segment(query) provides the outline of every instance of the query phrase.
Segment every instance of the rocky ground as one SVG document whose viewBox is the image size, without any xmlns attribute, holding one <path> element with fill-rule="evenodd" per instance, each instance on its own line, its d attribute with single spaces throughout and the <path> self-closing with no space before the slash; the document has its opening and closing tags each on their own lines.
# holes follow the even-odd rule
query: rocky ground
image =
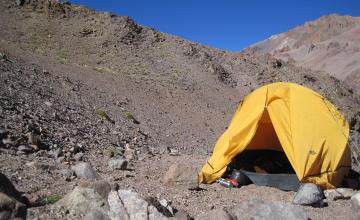
<svg viewBox="0 0 360 220">
<path fill-rule="evenodd" d="M 219 219 L 231 218 L 246 219 L 254 218 L 264 219 L 285 217 L 292 219 L 332 219 L 357 218 L 350 204 L 356 204 L 356 196 L 351 203 L 350 198 L 357 191 L 349 191 L 335 198 L 326 194 L 325 206 L 320 209 L 318 201 L 307 206 L 291 204 L 295 193 L 282 191 L 274 188 L 251 185 L 240 188 L 227 189 L 215 184 L 197 187 L 196 176 L 210 154 L 216 140 L 226 127 L 241 98 L 250 91 L 263 84 L 276 81 L 290 81 L 305 85 L 319 92 L 337 105 L 350 121 L 352 129 L 351 143 L 354 168 L 358 168 L 358 149 L 360 125 L 359 100 L 343 83 L 321 72 L 313 72 L 268 57 L 258 58 L 246 53 L 230 53 L 209 48 L 139 26 L 130 19 L 91 11 L 86 8 L 60 4 L 50 1 L 19 1 L 17 6 L 13 1 L 0 1 L 0 88 L 0 170 L 9 180 L 0 176 L 0 202 L 5 201 L 0 218 L 22 216 L 26 208 L 28 219 L 81 219 L 89 212 L 87 219 L 152 219 L 171 218 L 182 219 L 215 216 Z M 25 200 L 12 188 L 6 187 L 9 181 L 29 200 Z"/>
</svg>

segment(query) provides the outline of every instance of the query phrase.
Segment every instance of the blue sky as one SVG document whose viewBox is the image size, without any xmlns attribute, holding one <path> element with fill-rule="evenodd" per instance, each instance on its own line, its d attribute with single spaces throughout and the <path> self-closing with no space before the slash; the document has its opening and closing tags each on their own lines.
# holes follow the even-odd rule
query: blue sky
<svg viewBox="0 0 360 220">
<path fill-rule="evenodd" d="M 266 39 L 272 35 L 286 31 L 307 21 L 316 19 L 323 15 L 334 13 L 345 15 L 360 16 L 360 0 L 272 0 L 225 0 L 221 1 L 209 0 L 117 0 L 69 0 L 74 4 L 79 4 L 84 5 L 90 8 L 102 11 L 110 11 L 116 14 L 130 17 L 142 25 L 156 29 L 160 31 L 174 35 L 209 46 L 232 51 L 237 51 L 259 41 Z"/>
</svg>

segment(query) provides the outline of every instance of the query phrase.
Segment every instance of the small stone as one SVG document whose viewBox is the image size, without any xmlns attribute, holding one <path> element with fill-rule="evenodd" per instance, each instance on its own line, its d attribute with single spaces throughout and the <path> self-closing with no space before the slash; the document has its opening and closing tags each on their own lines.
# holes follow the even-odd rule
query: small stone
<svg viewBox="0 0 360 220">
<path fill-rule="evenodd" d="M 169 202 L 165 199 L 161 199 L 159 202 L 161 206 L 162 206 L 168 210 L 171 215 L 174 215 L 174 212 L 172 207 L 171 207 Z"/>
<path fill-rule="evenodd" d="M 84 179 L 91 180 L 96 180 L 100 179 L 100 177 L 92 167 L 89 163 L 83 162 L 81 162 L 71 167 L 71 169 L 75 172 L 76 176 Z"/>
<path fill-rule="evenodd" d="M 167 150 L 167 148 L 165 147 L 160 147 L 160 149 L 158 151 L 159 154 L 165 154 Z"/>
<path fill-rule="evenodd" d="M 353 190 L 348 188 L 338 188 L 334 189 L 326 190 L 324 192 L 325 197 L 329 200 L 336 201 L 334 200 L 345 199 L 349 199 L 354 195 L 356 194 L 356 191 Z"/>
<path fill-rule="evenodd" d="M 128 161 L 129 161 L 136 160 L 134 161 L 138 160 L 138 158 L 137 151 L 136 151 L 133 149 L 129 149 L 131 148 L 127 149 L 126 148 L 124 155 L 125 155 L 125 159 Z"/>
<path fill-rule="evenodd" d="M 324 193 L 323 192 L 318 186 L 312 183 L 307 183 L 302 185 L 298 191 L 295 195 L 293 201 L 293 203 L 298 205 L 315 206 L 323 206 Z"/>
<path fill-rule="evenodd" d="M 52 150 L 48 152 L 48 155 L 54 158 L 54 159 L 58 159 L 62 154 L 62 150 L 59 148 Z"/>
<path fill-rule="evenodd" d="M 40 141 L 38 137 L 34 133 L 30 132 L 29 132 L 24 136 L 26 136 L 28 140 L 28 144 L 33 148 L 36 150 L 38 150 L 40 146 Z"/>
<path fill-rule="evenodd" d="M 84 154 L 85 153 L 80 152 L 74 155 L 74 159 L 77 161 L 82 161 Z"/>
<path fill-rule="evenodd" d="M 16 0 L 15 3 L 16 6 L 23 6 L 25 2 L 25 0 Z"/>
<path fill-rule="evenodd" d="M 66 161 L 65 157 L 63 155 L 62 157 L 58 157 L 56 160 L 56 162 L 60 164 Z"/>
<path fill-rule="evenodd" d="M 15 142 L 14 141 L 11 137 L 7 137 L 2 139 L 2 143 L 6 145 L 11 145 Z"/>
<path fill-rule="evenodd" d="M 51 107 L 53 104 L 50 102 L 47 101 L 43 103 L 45 104 L 45 105 L 49 107 Z"/>
<path fill-rule="evenodd" d="M 27 145 L 21 145 L 18 147 L 18 151 L 25 153 L 30 153 L 34 152 L 34 148 L 31 147 Z"/>
<path fill-rule="evenodd" d="M 62 177 L 66 178 L 70 178 L 74 175 L 74 171 L 70 169 L 63 169 L 59 171 L 59 173 Z"/>
<path fill-rule="evenodd" d="M 180 155 L 179 151 L 173 148 L 169 148 L 169 155 L 172 156 L 179 156 Z"/>
<path fill-rule="evenodd" d="M 127 161 L 122 159 L 113 159 L 109 160 L 108 164 L 110 168 L 110 169 L 115 170 L 125 170 L 127 167 Z"/>
<path fill-rule="evenodd" d="M 84 220 L 112 220 L 109 217 L 109 216 L 98 210 L 92 210 L 86 214 L 83 219 Z"/>
<path fill-rule="evenodd" d="M 223 209 L 214 209 L 205 214 L 200 216 L 201 217 L 195 218 L 198 220 L 230 220 L 234 220 L 236 219 L 225 210 Z"/>
<path fill-rule="evenodd" d="M 161 199 L 159 202 L 162 206 L 167 207 L 169 204 L 167 200 L 165 199 Z"/>
</svg>

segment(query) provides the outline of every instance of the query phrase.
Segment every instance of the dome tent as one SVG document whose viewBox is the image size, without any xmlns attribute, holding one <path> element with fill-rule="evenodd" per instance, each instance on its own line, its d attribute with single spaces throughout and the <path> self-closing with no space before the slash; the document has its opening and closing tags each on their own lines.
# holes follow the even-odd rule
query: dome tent
<svg viewBox="0 0 360 220">
<path fill-rule="evenodd" d="M 257 89 L 244 98 L 237 109 L 229 126 L 216 143 L 213 153 L 199 174 L 199 183 L 211 183 L 222 176 L 233 159 L 245 150 L 268 150 L 283 151 L 295 172 L 300 182 L 309 182 L 317 184 L 324 189 L 336 187 L 340 185 L 344 176 L 348 173 L 351 163 L 350 150 L 348 144 L 349 126 L 346 120 L 328 100 L 312 90 L 293 83 L 280 82 L 266 85 Z"/>
</svg>

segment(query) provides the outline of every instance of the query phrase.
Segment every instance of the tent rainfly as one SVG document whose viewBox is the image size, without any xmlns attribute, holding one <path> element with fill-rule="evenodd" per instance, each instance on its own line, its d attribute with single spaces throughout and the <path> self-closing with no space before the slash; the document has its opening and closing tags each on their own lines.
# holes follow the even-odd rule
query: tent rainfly
<svg viewBox="0 0 360 220">
<path fill-rule="evenodd" d="M 266 85 L 255 90 L 243 99 L 235 113 L 229 126 L 216 143 L 212 155 L 199 173 L 199 183 L 212 183 L 224 174 L 228 166 L 236 156 L 245 150 L 274 150 L 284 152 L 293 168 L 299 181 L 314 183 L 325 189 L 333 188 L 340 185 L 344 176 L 348 173 L 351 163 L 350 150 L 348 144 L 349 126 L 346 120 L 333 104 L 317 93 L 310 89 L 293 83 L 279 82 Z"/>
</svg>

